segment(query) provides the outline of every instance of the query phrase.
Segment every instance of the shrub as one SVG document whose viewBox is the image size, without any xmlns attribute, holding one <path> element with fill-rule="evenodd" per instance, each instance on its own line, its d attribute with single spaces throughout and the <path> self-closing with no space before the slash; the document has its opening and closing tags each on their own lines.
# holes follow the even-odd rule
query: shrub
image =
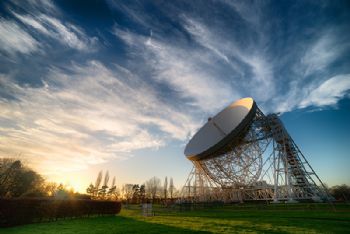
<svg viewBox="0 0 350 234">
<path fill-rule="evenodd" d="M 120 202 L 112 201 L 87 200 L 71 199 L 64 199 L 40 198 L 16 198 L 12 199 L 0 199 L 0 227 L 12 226 L 31 223 L 56 220 L 60 218 L 76 217 L 80 217 L 94 215 L 107 215 L 117 214 L 120 212 L 121 206 Z"/>
</svg>

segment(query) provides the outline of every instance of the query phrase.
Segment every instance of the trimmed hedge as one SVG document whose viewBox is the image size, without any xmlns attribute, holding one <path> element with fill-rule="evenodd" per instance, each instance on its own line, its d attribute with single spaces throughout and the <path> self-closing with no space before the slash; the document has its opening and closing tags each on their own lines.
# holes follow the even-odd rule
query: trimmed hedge
<svg viewBox="0 0 350 234">
<path fill-rule="evenodd" d="M 0 199 L 0 227 L 13 226 L 32 223 L 56 220 L 62 218 L 67 218 L 80 217 L 94 215 L 110 215 L 119 213 L 121 209 L 121 203 L 114 201 L 85 200 L 73 199 L 67 199 L 37 198 L 15 198 L 13 199 Z"/>
</svg>

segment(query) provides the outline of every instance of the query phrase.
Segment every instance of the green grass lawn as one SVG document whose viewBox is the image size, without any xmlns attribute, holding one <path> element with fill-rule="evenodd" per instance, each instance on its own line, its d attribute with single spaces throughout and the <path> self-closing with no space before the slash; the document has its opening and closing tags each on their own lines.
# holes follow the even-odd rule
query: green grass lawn
<svg viewBox="0 0 350 234">
<path fill-rule="evenodd" d="M 242 206 L 236 205 L 221 207 L 204 208 L 190 211 L 181 212 L 178 210 L 155 208 L 155 216 L 151 217 L 142 217 L 140 210 L 137 206 L 132 206 L 127 209 L 123 209 L 119 215 L 115 216 L 94 217 L 65 220 L 60 220 L 55 222 L 26 225 L 17 227 L 0 229 L 0 233 L 17 234 L 64 233 L 99 233 L 103 234 L 108 233 L 262 233 L 350 233 L 350 206 L 346 205 L 338 206 L 336 212 L 332 211 L 326 204 L 318 205 L 294 204 L 288 205 L 281 204 L 268 206 L 246 205 Z"/>
</svg>

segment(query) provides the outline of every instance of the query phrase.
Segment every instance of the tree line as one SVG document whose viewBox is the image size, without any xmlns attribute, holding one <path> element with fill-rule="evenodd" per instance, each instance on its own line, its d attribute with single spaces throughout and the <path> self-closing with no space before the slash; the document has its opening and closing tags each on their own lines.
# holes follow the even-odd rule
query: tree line
<svg viewBox="0 0 350 234">
<path fill-rule="evenodd" d="M 174 185 L 173 178 L 170 178 L 169 181 L 167 175 L 164 179 L 163 185 L 158 177 L 153 177 L 146 181 L 142 184 L 124 184 L 121 189 L 117 188 L 116 183 L 115 177 L 113 177 L 112 183 L 108 186 L 109 178 L 109 171 L 106 171 L 103 177 L 103 171 L 100 171 L 97 176 L 95 184 L 91 183 L 86 190 L 87 194 L 89 194 L 92 199 L 100 199 L 104 200 L 108 199 L 115 200 L 122 200 L 129 203 L 140 203 L 149 201 L 156 202 L 171 200 L 178 198 L 179 192 Z"/>
<path fill-rule="evenodd" d="M 121 200 L 132 203 L 139 203 L 147 201 L 159 202 L 177 199 L 180 195 L 179 191 L 175 187 L 172 178 L 165 177 L 163 182 L 157 177 L 153 177 L 141 184 L 125 184 L 119 189 L 116 185 L 116 178 L 113 177 L 110 184 L 110 178 L 108 170 L 104 175 L 101 170 L 98 174 L 95 184 L 90 184 L 86 191 L 86 195 L 77 193 L 61 184 L 46 181 L 40 174 L 28 167 L 19 160 L 11 158 L 0 158 L 0 198 L 33 197 L 54 197 L 62 199 L 69 198 L 91 199 L 112 200 Z M 344 184 L 338 185 L 328 188 L 329 192 L 337 201 L 350 202 L 350 186 Z"/>
<path fill-rule="evenodd" d="M 78 193 L 75 193 L 72 189 L 68 189 L 65 185 L 46 181 L 41 175 L 24 164 L 20 160 L 12 158 L 0 158 L 0 198 L 6 198 L 29 197 L 54 197 L 62 199 L 75 197 L 76 198 L 87 198 L 89 197 Z"/>
<path fill-rule="evenodd" d="M 72 190 L 68 190 L 64 185 L 45 181 L 41 175 L 23 164 L 20 160 L 8 158 L 0 158 L 0 227 L 17 225 L 36 222 L 51 221 L 62 218 L 73 217 L 80 217 L 92 215 L 107 215 L 119 213 L 122 205 L 119 201 L 93 200 L 87 195 L 76 193 Z"/>
<path fill-rule="evenodd" d="M 104 199 L 117 200 L 118 198 L 118 194 L 119 194 L 117 189 L 115 176 L 114 176 L 110 185 L 111 186 L 108 186 L 109 178 L 109 171 L 106 171 L 103 182 L 102 187 L 101 184 L 103 177 L 103 171 L 99 171 L 95 184 L 90 183 L 89 187 L 86 190 L 87 194 L 90 195 L 91 198 L 95 199 L 99 199 L 106 200 Z"/>
</svg>

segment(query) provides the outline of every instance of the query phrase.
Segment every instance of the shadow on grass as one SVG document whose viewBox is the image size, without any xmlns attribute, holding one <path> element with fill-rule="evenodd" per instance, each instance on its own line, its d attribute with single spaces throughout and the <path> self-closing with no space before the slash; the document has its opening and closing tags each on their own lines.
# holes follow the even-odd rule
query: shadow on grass
<svg viewBox="0 0 350 234">
<path fill-rule="evenodd" d="M 102 217 L 98 217 L 66 220 L 60 220 L 55 222 L 49 223 L 31 224 L 22 226 L 0 229 L 0 234 L 47 234 L 51 233 L 70 234 L 88 234 L 127 233 L 177 233 L 211 233 L 204 231 L 196 231 L 194 230 L 160 224 L 146 222 L 127 217 L 119 216 L 106 216 Z"/>
<path fill-rule="evenodd" d="M 345 212 L 337 213 L 326 211 L 245 211 L 223 210 L 206 210 L 174 213 L 158 212 L 158 216 L 148 217 L 144 217 L 140 215 L 140 210 L 124 210 L 117 216 L 92 217 L 90 218 L 67 220 L 60 220 L 56 222 L 50 223 L 35 224 L 5 229 L 0 229 L 0 233 L 9 234 L 19 234 L 26 233 L 30 234 L 53 233 L 71 234 L 88 233 L 99 233 L 103 234 L 114 233 L 216 233 L 245 233 L 249 232 L 262 233 L 349 233 L 350 227 L 350 213 Z"/>
<path fill-rule="evenodd" d="M 307 211 L 286 212 L 272 211 L 248 211 L 243 212 L 231 211 L 213 212 L 201 211 L 195 211 L 193 212 L 173 214 L 169 217 L 169 221 L 162 223 L 165 224 L 170 223 L 172 219 L 182 219 L 182 226 L 186 226 L 186 220 L 196 221 L 206 224 L 206 230 L 214 232 L 220 231 L 218 232 L 252 232 L 275 233 L 349 233 L 350 227 L 350 213 L 337 213 L 326 211 L 313 212 Z"/>
</svg>

